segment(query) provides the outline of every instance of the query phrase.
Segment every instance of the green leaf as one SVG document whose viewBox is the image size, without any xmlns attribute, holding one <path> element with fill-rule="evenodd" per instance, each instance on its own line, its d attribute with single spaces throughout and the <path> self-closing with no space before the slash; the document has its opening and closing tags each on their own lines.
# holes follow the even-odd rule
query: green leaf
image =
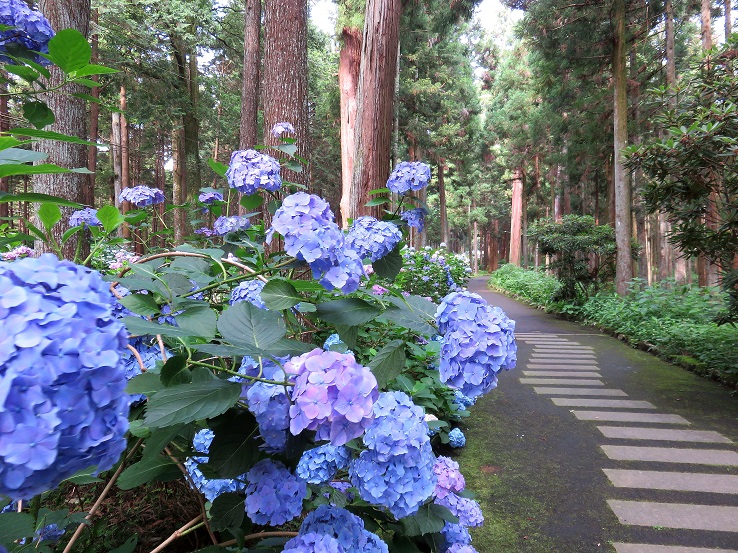
<svg viewBox="0 0 738 553">
<path fill-rule="evenodd" d="M 64 244 L 72 237 L 77 234 L 84 229 L 84 226 L 76 226 L 78 227 L 73 227 L 66 230 L 63 234 L 61 238 L 61 243 Z"/>
<path fill-rule="evenodd" d="M 34 82 L 40 77 L 39 73 L 30 67 L 23 65 L 17 65 L 5 64 L 4 68 L 7 72 L 18 76 L 30 83 Z"/>
<path fill-rule="evenodd" d="M 387 194 L 391 193 L 389 189 L 385 187 L 381 188 L 380 188 L 372 190 L 368 192 L 369 195 L 386 194 Z"/>
<path fill-rule="evenodd" d="M 210 454 L 207 466 L 222 478 L 235 478 L 244 474 L 259 460 L 260 452 L 257 441 L 253 438 L 258 432 L 258 425 L 256 419 L 250 412 L 241 410 L 237 411 L 232 410 L 214 419 L 210 425 L 214 432 L 214 438 L 209 450 Z"/>
<path fill-rule="evenodd" d="M 285 336 L 286 330 L 284 319 L 279 313 L 272 311 L 265 311 L 247 302 L 240 302 L 231 306 L 222 313 L 217 324 L 218 330 L 222 336 L 232 344 L 237 346 L 242 345 L 264 350 Z"/>
<path fill-rule="evenodd" d="M 301 355 L 315 349 L 314 345 L 292 339 L 282 338 L 264 350 L 262 353 L 279 357 L 288 356 L 292 357 Z"/>
<path fill-rule="evenodd" d="M 65 482 L 69 482 L 78 485 L 82 485 L 102 482 L 103 480 L 93 475 L 97 472 L 97 467 L 93 466 L 81 470 L 65 480 Z"/>
<path fill-rule="evenodd" d="M 90 46 L 82 33 L 73 29 L 63 29 L 57 33 L 49 42 L 48 47 L 49 52 L 48 57 L 51 61 L 66 73 L 70 73 L 89 65 L 92 51 Z"/>
<path fill-rule="evenodd" d="M 377 380 L 379 389 L 384 389 L 385 385 L 403 372 L 405 364 L 405 341 L 397 339 L 389 342 L 379 351 L 369 364 L 369 367 Z"/>
<path fill-rule="evenodd" d="M 434 303 L 421 297 L 412 295 L 405 298 L 391 297 L 386 298 L 397 308 L 387 309 L 379 318 L 379 320 L 388 321 L 405 328 L 427 335 L 433 335 L 438 331 L 434 325 L 437 305 Z"/>
<path fill-rule="evenodd" d="M 102 100 L 96 97 L 89 94 L 83 93 L 75 93 L 70 96 L 94 103 L 101 104 L 102 104 Z"/>
<path fill-rule="evenodd" d="M 115 231 L 125 220 L 124 215 L 115 206 L 107 205 L 98 209 L 96 216 L 101 223 L 105 231 L 108 233 Z"/>
<path fill-rule="evenodd" d="M 92 64 L 87 65 L 74 71 L 74 76 L 79 77 L 108 74 L 114 74 L 119 72 L 119 70 L 104 66 L 100 65 Z"/>
<path fill-rule="evenodd" d="M 50 195 L 38 193 L 31 193 L 13 194 L 0 191 L 0 203 L 15 202 L 32 202 L 36 203 L 51 202 L 59 206 L 82 208 L 82 204 L 66 200 L 62 198 Z"/>
<path fill-rule="evenodd" d="M 298 292 L 318 292 L 326 290 L 322 285 L 315 281 L 311 280 L 291 280 L 289 281 Z"/>
<path fill-rule="evenodd" d="M 85 168 L 75 169 L 68 169 L 52 164 L 24 165 L 26 164 L 13 164 L 9 163 L 0 165 L 0 178 L 11 176 L 33 175 L 40 174 L 54 174 L 77 173 L 83 173 L 90 174 L 91 172 Z"/>
<path fill-rule="evenodd" d="M 241 526 L 245 514 L 244 497 L 234 493 L 223 493 L 217 497 L 213 502 L 209 512 L 211 528 L 215 531 L 223 531 L 229 528 L 237 528 Z"/>
<path fill-rule="evenodd" d="M 236 383 L 223 380 L 213 380 L 211 381 L 173 386 L 155 393 L 148 401 L 146 414 L 144 420 L 146 425 L 153 429 L 210 418 L 222 414 L 237 402 L 241 393 L 241 385 Z"/>
<path fill-rule="evenodd" d="M 336 330 L 339 335 L 340 339 L 345 343 L 348 349 L 354 349 L 357 347 L 358 333 L 358 327 L 356 326 L 335 325 Z"/>
<path fill-rule="evenodd" d="M 317 316 L 324 320 L 335 325 L 355 326 L 362 325 L 376 318 L 381 312 L 381 310 L 364 300 L 356 298 L 345 298 L 326 302 L 317 305 Z"/>
<path fill-rule="evenodd" d="M 297 151 L 297 146 L 293 144 L 282 144 L 280 145 L 274 146 L 274 150 L 275 149 L 284 153 L 290 156 L 294 156 Z"/>
<path fill-rule="evenodd" d="M 37 214 L 45 229 L 49 231 L 53 228 L 55 224 L 61 220 L 62 216 L 60 208 L 56 204 L 50 203 L 43 203 L 39 208 Z"/>
<path fill-rule="evenodd" d="M 138 535 L 134 535 L 129 538 L 120 546 L 110 551 L 109 553 L 132 553 L 135 549 L 138 542 Z"/>
<path fill-rule="evenodd" d="M 0 237 L 0 246 L 4 246 L 8 244 L 14 244 L 25 241 L 34 241 L 35 237 L 27 234 L 17 233 L 12 235 L 4 237 Z"/>
<path fill-rule="evenodd" d="M 443 506 L 430 503 L 421 506 L 417 513 L 414 515 L 401 519 L 400 522 L 404 530 L 404 534 L 411 537 L 440 532 L 446 522 L 449 518 L 458 522 L 458 519 L 452 516 L 449 510 Z"/>
<path fill-rule="evenodd" d="M 34 524 L 34 519 L 30 514 L 26 513 L 9 512 L 0 514 L 0 544 L 7 546 L 12 545 L 14 541 L 33 536 L 35 531 Z"/>
<path fill-rule="evenodd" d="M 23 103 L 23 116 L 33 125 L 38 129 L 41 129 L 46 126 L 54 123 L 55 119 L 54 113 L 44 102 L 38 101 L 31 101 Z"/>
<path fill-rule="evenodd" d="M 215 337 L 216 329 L 217 313 L 206 304 L 186 308 L 182 313 L 175 315 L 175 319 L 179 327 L 187 332 L 192 336 L 203 338 L 207 340 L 211 340 Z"/>
<path fill-rule="evenodd" d="M 249 211 L 254 211 L 263 205 L 264 199 L 260 194 L 255 194 L 251 195 L 244 195 L 241 199 L 239 203 L 245 210 Z"/>
<path fill-rule="evenodd" d="M 130 422 L 129 427 L 129 433 L 133 436 L 139 438 L 147 438 L 151 436 L 151 432 L 149 428 L 144 425 L 142 420 L 138 419 Z"/>
<path fill-rule="evenodd" d="M 382 205 L 386 204 L 390 202 L 390 198 L 379 197 L 381 198 L 375 198 L 368 201 L 365 205 L 366 207 L 370 207 Z"/>
<path fill-rule="evenodd" d="M 168 458 L 162 456 L 158 456 L 152 459 L 143 460 L 128 467 L 123 471 L 117 481 L 117 486 L 123 490 L 127 490 L 155 481 L 165 482 L 175 480 L 181 477 L 182 473 L 176 464 Z"/>
<path fill-rule="evenodd" d="M 163 384 L 167 387 L 175 385 L 190 383 L 192 379 L 191 371 L 187 367 L 186 358 L 178 355 L 169 358 L 163 366 L 161 370 L 160 379 Z"/>
<path fill-rule="evenodd" d="M 152 316 L 158 314 L 160 310 L 159 306 L 151 295 L 134 293 L 124 297 L 117 301 L 134 313 L 145 316 Z"/>
<path fill-rule="evenodd" d="M 144 446 L 144 451 L 142 457 L 143 460 L 158 458 L 159 455 L 176 436 L 181 432 L 185 425 L 175 425 L 167 428 L 157 430 L 151 433 L 146 439 Z"/>
<path fill-rule="evenodd" d="M 403 265 L 403 259 L 398 246 L 392 251 L 379 260 L 372 262 L 372 267 L 375 273 L 379 276 L 393 282 L 401 270 Z"/>
<path fill-rule="evenodd" d="M 216 161 L 210 157 L 207 162 L 210 168 L 218 175 L 224 178 L 229 167 L 229 166 L 220 162 Z"/>
<path fill-rule="evenodd" d="M 292 284 L 284 280 L 276 279 L 272 279 L 264 286 L 260 293 L 261 299 L 269 309 L 277 311 L 288 309 L 299 303 L 302 299 Z"/>
<path fill-rule="evenodd" d="M 28 128 L 19 128 L 9 129 L 6 133 L 11 135 L 26 136 L 34 138 L 48 139 L 77 144 L 92 146 L 100 146 L 97 142 L 89 141 L 72 136 L 52 131 L 46 131 Z"/>
<path fill-rule="evenodd" d="M 171 337 L 190 337 L 191 333 L 186 330 L 166 324 L 159 324 L 155 322 L 145 320 L 137 317 L 127 316 L 122 319 L 130 334 L 135 336 L 148 335 L 159 335 Z"/>
<path fill-rule="evenodd" d="M 149 371 L 138 375 L 129 380 L 126 389 L 126 393 L 133 395 L 139 394 L 150 395 L 163 389 L 163 385 L 158 374 Z"/>
<path fill-rule="evenodd" d="M 48 157 L 48 155 L 42 152 L 35 152 L 35 151 L 18 148 L 9 148 L 0 150 L 0 164 L 12 164 L 33 163 L 38 161 L 42 161 Z"/>
</svg>

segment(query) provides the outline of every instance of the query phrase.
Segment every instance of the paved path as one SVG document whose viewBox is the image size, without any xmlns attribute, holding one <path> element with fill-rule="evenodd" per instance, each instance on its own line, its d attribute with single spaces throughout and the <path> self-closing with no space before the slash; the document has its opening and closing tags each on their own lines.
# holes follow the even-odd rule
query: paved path
<svg viewBox="0 0 738 553">
<path fill-rule="evenodd" d="M 505 483 L 507 467 L 502 461 L 497 477 L 503 485 L 518 482 L 518 494 L 530 493 L 540 505 L 528 527 L 552 553 L 603 551 L 621 553 L 738 553 L 738 401 L 723 388 L 633 349 L 593 329 L 564 321 L 486 290 L 484 279 L 474 279 L 468 287 L 502 308 L 517 322 L 518 368 L 501 376 L 499 387 L 475 407 L 510 429 L 494 434 L 514 459 L 509 482 Z M 471 440 L 485 439 L 485 424 L 477 427 L 473 410 L 468 426 Z M 505 508 L 505 498 L 498 504 L 494 494 L 484 506 L 488 520 L 495 517 L 495 509 Z M 503 549 L 510 552 L 539 551 L 522 535 L 519 543 Z"/>
</svg>

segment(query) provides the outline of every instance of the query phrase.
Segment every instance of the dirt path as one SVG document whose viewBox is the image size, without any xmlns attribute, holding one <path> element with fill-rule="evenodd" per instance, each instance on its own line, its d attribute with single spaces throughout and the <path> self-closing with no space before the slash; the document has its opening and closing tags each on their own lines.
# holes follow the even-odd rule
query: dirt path
<svg viewBox="0 0 738 553">
<path fill-rule="evenodd" d="M 589 328 L 565 321 L 486 290 L 485 279 L 471 280 L 469 289 L 484 296 L 490 304 L 500 306 L 517 323 L 518 367 L 500 376 L 499 388 L 477 402 L 464 426 L 468 445 L 458 456 L 470 489 L 475 490 L 486 514 L 485 527 L 475 533 L 473 545 L 482 553 L 528 552 L 535 553 L 611 552 L 622 553 L 738 553 L 738 402 L 727 390 Z"/>
</svg>

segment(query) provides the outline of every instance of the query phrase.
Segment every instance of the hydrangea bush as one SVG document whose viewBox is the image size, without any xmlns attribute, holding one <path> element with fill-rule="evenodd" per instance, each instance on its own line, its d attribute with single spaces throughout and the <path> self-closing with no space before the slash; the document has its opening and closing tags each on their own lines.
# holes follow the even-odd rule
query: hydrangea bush
<svg viewBox="0 0 738 553">
<path fill-rule="evenodd" d="M 402 249 L 403 267 L 395 282 L 399 287 L 413 294 L 428 297 L 434 301 L 438 301 L 449 293 L 464 288 L 471 275 L 471 268 L 464 257 L 452 253 L 443 246 L 437 249 L 428 246 L 419 250 L 409 247 Z"/>
</svg>

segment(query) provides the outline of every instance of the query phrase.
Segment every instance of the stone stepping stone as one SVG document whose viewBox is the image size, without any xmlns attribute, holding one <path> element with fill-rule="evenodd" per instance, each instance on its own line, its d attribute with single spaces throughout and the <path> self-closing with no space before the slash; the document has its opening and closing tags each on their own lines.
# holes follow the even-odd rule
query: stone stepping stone
<svg viewBox="0 0 738 553">
<path fill-rule="evenodd" d="M 580 378 L 600 378 L 601 376 L 600 372 L 586 371 L 566 371 L 544 370 L 539 370 L 529 371 L 525 370 L 521 372 L 524 376 L 535 377 L 557 377 Z"/>
<path fill-rule="evenodd" d="M 623 427 L 597 426 L 606 438 L 610 438 L 646 440 L 681 441 L 707 443 L 732 443 L 732 441 L 719 433 L 711 431 L 689 430 L 634 427 Z"/>
<path fill-rule="evenodd" d="M 538 358 L 542 357 L 549 358 L 572 358 L 576 359 L 587 358 L 596 358 L 596 355 L 592 352 L 566 352 L 558 351 L 560 352 L 546 351 L 533 351 L 530 356 L 532 358 Z"/>
<path fill-rule="evenodd" d="M 587 396 L 614 396 L 627 397 L 627 394 L 621 390 L 617 389 L 606 389 L 576 388 L 543 387 L 534 387 L 534 391 L 539 394 L 546 395 L 554 395 L 559 394 L 564 395 Z"/>
<path fill-rule="evenodd" d="M 539 369 L 562 370 L 571 370 L 584 371 L 599 370 L 599 367 L 596 365 L 582 365 L 558 364 L 526 363 L 526 367 L 530 369 Z"/>
<path fill-rule="evenodd" d="M 593 356 L 582 357 L 560 356 L 542 356 L 539 355 L 535 356 L 531 356 L 528 363 L 541 363 L 546 362 L 550 364 L 595 364 L 597 359 Z"/>
<path fill-rule="evenodd" d="M 571 410 L 577 419 L 584 420 L 618 422 L 631 422 L 661 424 L 682 424 L 687 425 L 692 424 L 679 415 L 629 412 L 607 411 L 589 411 Z"/>
<path fill-rule="evenodd" d="M 593 386 L 604 386 L 604 384 L 601 380 L 591 379 L 577 379 L 555 378 L 526 378 L 524 377 L 519 379 L 522 384 L 549 385 L 570 385 Z"/>
<path fill-rule="evenodd" d="M 738 532 L 738 507 L 689 504 L 677 503 L 661 503 L 641 501 L 609 500 L 607 502 L 622 524 L 631 525 L 660 527 L 682 529 L 733 532 Z"/>
<path fill-rule="evenodd" d="M 738 452 L 727 450 L 703 449 L 672 448 L 664 447 L 631 446 L 600 445 L 609 459 L 625 461 L 640 461 L 695 464 L 727 466 L 738 466 Z"/>
<path fill-rule="evenodd" d="M 558 406 L 573 407 L 588 407 L 611 408 L 646 409 L 656 409 L 654 405 L 646 401 L 626 400 L 591 399 L 567 398 L 551 398 L 554 404 Z"/>
<path fill-rule="evenodd" d="M 534 352 L 541 351 L 550 351 L 578 353 L 593 353 L 594 349 L 590 347 L 585 346 L 565 345 L 535 345 L 533 349 Z"/>
<path fill-rule="evenodd" d="M 614 543 L 616 553 L 738 553 L 738 550 L 717 549 L 697 547 L 689 547 L 643 544 L 636 544 Z"/>
<path fill-rule="evenodd" d="M 629 470 L 619 469 L 602 469 L 615 487 L 693 492 L 719 493 L 726 494 L 738 494 L 738 476 L 717 474 Z"/>
</svg>

